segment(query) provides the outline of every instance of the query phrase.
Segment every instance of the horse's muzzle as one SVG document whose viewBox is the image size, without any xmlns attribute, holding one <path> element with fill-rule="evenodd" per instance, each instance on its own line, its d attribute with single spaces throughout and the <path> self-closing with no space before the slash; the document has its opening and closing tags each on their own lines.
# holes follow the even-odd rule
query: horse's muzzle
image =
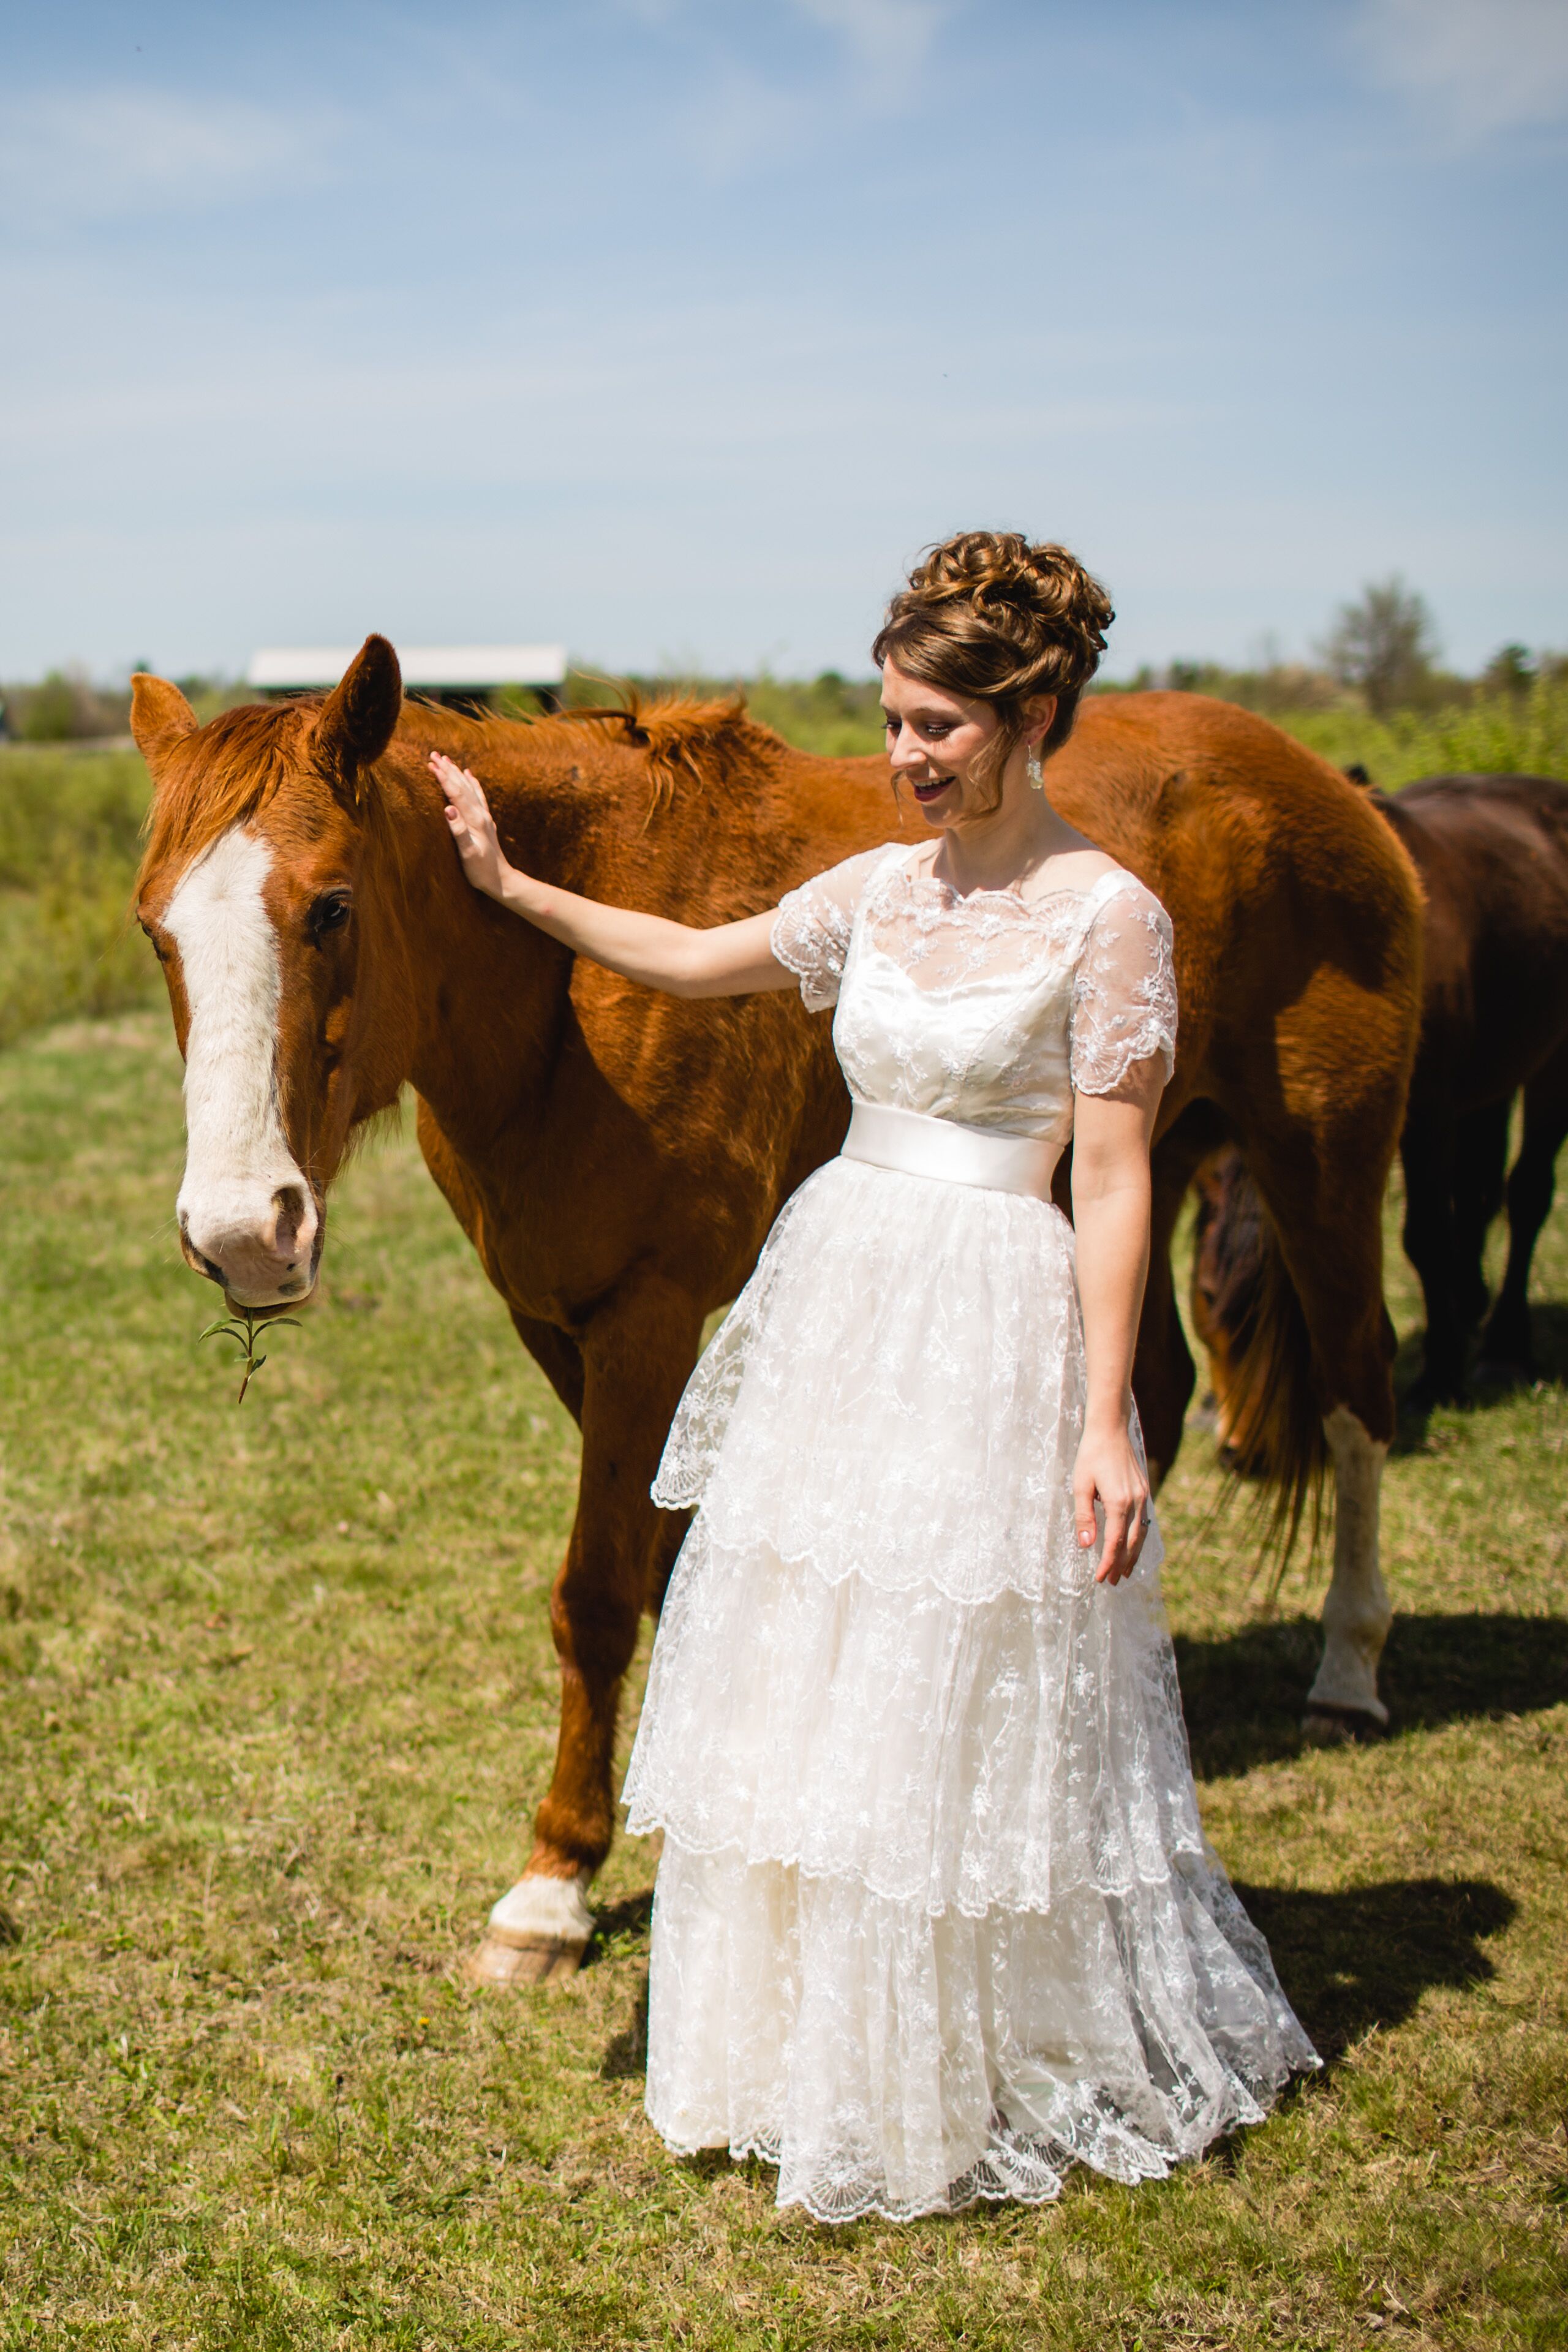
<svg viewBox="0 0 1568 2352">
<path fill-rule="evenodd" d="M 188 1266 L 222 1287 L 230 1309 L 243 1311 L 279 1310 L 304 1302 L 316 1286 L 322 1236 L 322 1221 L 313 1199 L 275 1195 L 265 1212 L 255 1218 L 199 1222 L 195 1229 L 185 1212 L 179 1215 L 180 1246 Z"/>
</svg>

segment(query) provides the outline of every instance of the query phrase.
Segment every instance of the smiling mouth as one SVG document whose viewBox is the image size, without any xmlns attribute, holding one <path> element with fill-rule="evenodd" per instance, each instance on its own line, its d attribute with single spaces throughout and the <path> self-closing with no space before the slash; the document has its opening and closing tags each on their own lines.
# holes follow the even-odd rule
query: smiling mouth
<svg viewBox="0 0 1568 2352">
<path fill-rule="evenodd" d="M 928 802 L 939 797 L 950 788 L 953 780 L 950 778 L 939 778 L 924 783 L 914 782 L 911 787 L 918 801 Z"/>
</svg>

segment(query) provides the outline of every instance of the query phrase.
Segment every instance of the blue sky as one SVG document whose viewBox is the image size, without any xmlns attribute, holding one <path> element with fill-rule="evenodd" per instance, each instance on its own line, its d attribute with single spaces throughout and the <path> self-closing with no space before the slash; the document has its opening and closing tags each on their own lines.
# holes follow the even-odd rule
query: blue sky
<svg viewBox="0 0 1568 2352">
<path fill-rule="evenodd" d="M 269 0 L 266 8 L 5 3 L 0 152 L 0 675 L 23 677 L 58 662 L 237 669 L 262 642 L 547 638 L 607 667 L 862 671 L 882 601 L 920 544 L 960 526 L 997 522 L 1066 540 L 1102 574 L 1120 608 L 1110 665 L 1303 652 L 1359 583 L 1398 569 L 1430 599 L 1449 659 L 1469 667 L 1504 639 L 1568 646 L 1563 223 L 1568 220 L 1568 5 L 1557 0 L 447 0 L 440 6 Z"/>
</svg>

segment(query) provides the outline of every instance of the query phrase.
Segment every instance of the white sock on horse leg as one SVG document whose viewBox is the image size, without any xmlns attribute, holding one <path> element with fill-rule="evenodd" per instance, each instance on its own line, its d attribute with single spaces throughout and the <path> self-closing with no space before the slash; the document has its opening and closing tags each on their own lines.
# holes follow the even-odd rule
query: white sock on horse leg
<svg viewBox="0 0 1568 2352">
<path fill-rule="evenodd" d="M 1386 1725 L 1389 1712 L 1377 1693 L 1377 1667 L 1393 1614 L 1379 1563 L 1379 1511 L 1381 1481 L 1388 1446 L 1372 1438 L 1357 1416 L 1342 1403 L 1326 1417 L 1324 1426 L 1333 1461 L 1335 1476 L 1334 1575 L 1323 1607 L 1324 1654 L 1308 1698 L 1308 1707 L 1359 1712 Z"/>
</svg>

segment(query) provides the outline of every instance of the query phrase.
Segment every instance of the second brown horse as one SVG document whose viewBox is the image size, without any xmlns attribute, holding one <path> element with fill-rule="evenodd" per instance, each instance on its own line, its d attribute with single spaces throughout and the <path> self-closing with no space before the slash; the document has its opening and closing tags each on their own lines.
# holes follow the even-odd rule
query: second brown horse
<svg viewBox="0 0 1568 2352">
<path fill-rule="evenodd" d="M 579 1952 L 591 1923 L 581 1896 L 613 1835 L 612 1752 L 619 1693 L 644 1608 L 658 1606 L 682 1530 L 649 1503 L 647 1487 L 707 1315 L 736 1294 L 783 1200 L 842 1139 L 847 1108 L 826 1024 L 783 995 L 698 1003 L 655 996 L 590 965 L 469 890 L 455 860 L 426 759 L 438 747 L 481 775 L 512 860 L 577 891 L 706 925 L 764 908 L 804 877 L 901 831 L 882 763 L 805 757 L 727 707 L 679 706 L 609 719 L 511 726 L 403 704 L 394 650 L 375 637 L 325 700 L 228 711 L 200 729 L 176 688 L 139 677 L 132 722 L 156 788 L 139 910 L 163 962 L 186 1072 L 189 1152 L 179 1212 L 186 1258 L 241 1304 L 295 1300 L 315 1281 L 329 1186 L 355 1127 L 414 1086 L 424 1154 L 530 1349 L 583 1428 L 579 1511 L 551 1606 L 563 1679 L 560 1744 L 526 1881 L 537 1895 L 536 1974 Z M 1414 1049 L 1419 994 L 1419 899 L 1410 864 L 1390 831 L 1340 774 L 1258 719 L 1199 697 L 1098 698 L 1050 768 L 1056 804 L 1163 898 L 1173 919 L 1183 1034 L 1155 1149 L 1154 1257 L 1134 1377 L 1152 1462 L 1170 1466 L 1193 1379 L 1172 1292 L 1168 1244 L 1194 1166 L 1222 1133 L 1241 1137 L 1268 1199 L 1292 1287 L 1279 1327 L 1310 1412 L 1291 1423 L 1278 1470 L 1298 1493 L 1331 1444 L 1340 1497 L 1323 1661 L 1310 1701 L 1320 1721 L 1382 1719 L 1375 1668 L 1390 1615 L 1377 1565 L 1377 1482 L 1394 1420 L 1378 1217 Z"/>
<path fill-rule="evenodd" d="M 1509 1121 L 1514 1101 L 1523 1096 L 1521 1147 L 1505 1184 L 1510 1234 L 1507 1269 L 1479 1343 L 1482 1370 L 1514 1378 L 1532 1371 L 1527 1292 L 1533 1247 L 1552 1200 L 1556 1155 L 1568 1135 L 1568 785 L 1527 774 L 1433 776 L 1369 800 L 1410 853 L 1426 895 L 1423 1018 L 1400 1148 L 1405 1182 L 1404 1246 L 1422 1283 L 1426 1316 L 1423 1367 L 1410 1395 L 1415 1405 L 1458 1400 L 1466 1389 L 1470 1349 L 1489 1304 L 1481 1262 L 1487 1231 L 1503 1205 Z M 1250 1342 L 1269 1248 L 1267 1216 L 1234 1148 L 1203 1169 L 1192 1296 L 1194 1322 L 1207 1349 L 1223 1435 L 1247 1468 Z"/>
</svg>

